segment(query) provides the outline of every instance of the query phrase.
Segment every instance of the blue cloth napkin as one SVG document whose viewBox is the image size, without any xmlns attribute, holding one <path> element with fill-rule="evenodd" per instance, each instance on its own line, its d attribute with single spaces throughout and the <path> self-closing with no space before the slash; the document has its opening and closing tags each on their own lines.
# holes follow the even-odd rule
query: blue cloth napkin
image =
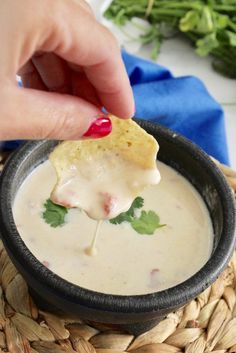
<svg viewBox="0 0 236 353">
<path fill-rule="evenodd" d="M 185 136 L 200 146 L 208 153 L 223 163 L 229 164 L 223 112 L 220 106 L 210 95 L 201 81 L 194 77 L 183 77 L 175 78 L 166 68 L 151 62 L 129 54 L 123 51 L 122 54 L 134 93 L 136 105 L 136 112 L 135 117 L 152 121 L 163 125 Z M 13 149 L 22 142 L 18 141 L 12 141 L 4 143 L 4 148 Z"/>
<path fill-rule="evenodd" d="M 198 78 L 190 76 L 174 78 L 168 69 L 156 64 L 129 54 L 123 50 L 122 54 L 134 93 L 136 108 L 136 112 L 135 117 L 152 121 L 165 126 L 185 136 L 200 146 L 203 150 L 223 163 L 228 164 L 229 162 L 223 110 L 219 104 L 211 97 L 204 85 Z"/>
</svg>

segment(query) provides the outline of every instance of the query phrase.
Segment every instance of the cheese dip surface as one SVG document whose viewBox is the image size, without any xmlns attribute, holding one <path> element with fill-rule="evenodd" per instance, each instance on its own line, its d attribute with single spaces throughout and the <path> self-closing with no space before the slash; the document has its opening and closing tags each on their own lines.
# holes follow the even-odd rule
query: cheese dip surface
<svg viewBox="0 0 236 353">
<path fill-rule="evenodd" d="M 100 224 L 99 236 L 96 244 L 97 252 L 96 256 L 88 256 L 85 250 L 90 244 L 93 238 L 97 223 L 79 209 L 70 209 L 66 215 L 66 223 L 60 227 L 53 228 L 43 220 L 44 203 L 49 198 L 56 181 L 56 174 L 50 162 L 46 161 L 35 169 L 26 179 L 21 186 L 16 196 L 13 207 L 13 213 L 16 225 L 21 237 L 34 256 L 52 271 L 68 281 L 88 289 L 104 293 L 126 295 L 146 294 L 166 289 L 184 281 L 198 271 L 208 260 L 212 251 L 214 235 L 210 218 L 206 207 L 200 196 L 187 180 L 165 164 L 158 162 L 158 168 L 162 177 L 159 185 L 149 187 L 140 195 L 144 200 L 143 210 L 153 210 L 160 218 L 160 223 L 166 225 L 157 229 L 153 235 L 141 234 L 137 233 L 127 221 L 120 224 L 112 224 L 107 220 Z"/>
</svg>

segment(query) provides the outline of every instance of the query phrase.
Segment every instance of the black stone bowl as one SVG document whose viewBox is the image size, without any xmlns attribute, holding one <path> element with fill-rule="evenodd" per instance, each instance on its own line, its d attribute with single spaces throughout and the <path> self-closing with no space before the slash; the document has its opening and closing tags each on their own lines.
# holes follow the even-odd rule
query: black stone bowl
<svg viewBox="0 0 236 353">
<path fill-rule="evenodd" d="M 158 159 L 171 166 L 189 180 L 198 191 L 204 200 L 211 216 L 215 234 L 214 247 L 211 257 L 201 270 L 182 283 L 166 290 L 151 294 L 130 296 L 112 295 L 104 294 L 89 290 L 70 283 L 56 275 L 40 263 L 32 254 L 21 239 L 13 219 L 12 206 L 17 191 L 24 180 L 32 170 L 46 159 L 49 153 L 58 142 L 54 141 L 39 141 L 29 142 L 22 146 L 8 161 L 1 176 L 0 187 L 0 230 L 4 244 L 9 255 L 16 267 L 26 280 L 33 296 L 38 304 L 47 309 L 53 310 L 59 313 L 64 312 L 91 322 L 99 322 L 117 326 L 136 334 L 149 329 L 170 312 L 183 305 L 195 297 L 209 286 L 225 268 L 233 252 L 235 244 L 235 204 L 231 190 L 221 172 L 204 152 L 188 140 L 160 126 L 143 121 L 139 121 L 140 125 L 157 139 L 160 146 Z M 104 276 L 101 272 L 97 276 Z"/>
</svg>

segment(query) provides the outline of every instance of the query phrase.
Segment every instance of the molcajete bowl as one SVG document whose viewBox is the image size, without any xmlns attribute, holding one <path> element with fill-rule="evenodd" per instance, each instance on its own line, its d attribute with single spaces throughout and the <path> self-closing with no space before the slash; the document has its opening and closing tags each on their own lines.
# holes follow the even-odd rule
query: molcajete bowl
<svg viewBox="0 0 236 353">
<path fill-rule="evenodd" d="M 68 282 L 52 272 L 39 262 L 28 249 L 20 237 L 13 219 L 12 206 L 16 194 L 22 182 L 33 169 L 45 160 L 52 149 L 59 141 L 35 141 L 26 143 L 14 153 L 7 163 L 1 176 L 0 187 L 0 230 L 3 242 L 12 261 L 28 283 L 30 290 L 38 305 L 48 310 L 55 311 L 59 313 L 64 312 L 72 316 L 76 316 L 92 322 L 99 322 L 119 326 L 133 333 L 139 333 L 149 329 L 168 313 L 185 304 L 209 286 L 224 269 L 232 254 L 235 244 L 235 208 L 233 195 L 223 175 L 207 155 L 191 142 L 175 133 L 160 126 L 143 121 L 139 121 L 140 125 L 157 139 L 160 146 L 158 159 L 171 166 L 189 180 L 198 191 L 206 204 L 212 220 L 214 231 L 214 247 L 209 261 L 194 275 L 182 283 L 166 290 L 151 294 L 127 296 L 103 294 L 83 288 Z M 104 276 L 101 272 L 97 276 Z"/>
</svg>

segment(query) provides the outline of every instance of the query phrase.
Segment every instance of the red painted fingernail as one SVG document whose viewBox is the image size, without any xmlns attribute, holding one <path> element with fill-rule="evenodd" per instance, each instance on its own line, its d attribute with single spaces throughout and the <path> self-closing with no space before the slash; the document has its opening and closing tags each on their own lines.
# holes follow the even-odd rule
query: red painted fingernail
<svg viewBox="0 0 236 353">
<path fill-rule="evenodd" d="M 100 138 L 108 135 L 112 130 L 112 124 L 110 119 L 106 116 L 101 116 L 92 123 L 87 131 L 84 133 L 83 138 Z"/>
</svg>

